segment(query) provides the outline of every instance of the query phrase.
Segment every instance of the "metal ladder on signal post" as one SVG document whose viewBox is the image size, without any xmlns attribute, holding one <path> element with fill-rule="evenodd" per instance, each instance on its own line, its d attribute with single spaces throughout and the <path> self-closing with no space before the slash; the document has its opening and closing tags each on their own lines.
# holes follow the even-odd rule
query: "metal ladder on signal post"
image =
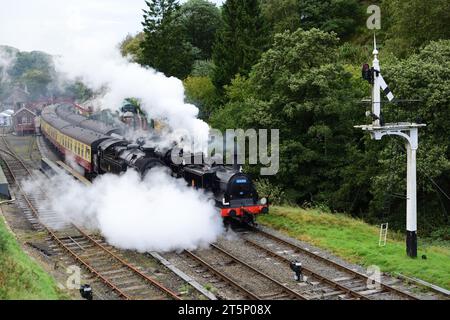
<svg viewBox="0 0 450 320">
<path fill-rule="evenodd" d="M 385 223 L 381 225 L 380 230 L 379 246 L 382 247 L 386 246 L 387 240 L 388 226 L 390 225 L 387 223 Z"/>
</svg>

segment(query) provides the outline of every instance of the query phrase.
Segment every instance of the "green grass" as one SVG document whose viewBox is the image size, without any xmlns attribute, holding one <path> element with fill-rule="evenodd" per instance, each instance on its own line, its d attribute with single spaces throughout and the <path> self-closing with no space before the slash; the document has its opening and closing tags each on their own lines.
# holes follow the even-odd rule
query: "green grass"
<svg viewBox="0 0 450 320">
<path fill-rule="evenodd" d="M 368 224 L 364 222 L 342 214 L 332 214 L 323 212 L 317 209 L 304 209 L 289 207 L 273 207 L 270 214 L 259 218 L 258 222 L 271 227 L 300 240 L 306 241 L 318 247 L 327 249 L 338 256 L 351 262 L 360 264 L 364 266 L 377 265 L 385 272 L 398 273 L 419 278 L 450 289 L 450 247 L 432 245 L 424 243 L 419 240 L 419 257 L 425 254 L 428 260 L 408 258 L 406 254 L 405 243 L 402 235 L 390 232 L 386 247 L 378 247 L 379 233 L 379 228 Z"/>
<path fill-rule="evenodd" d="M 1 216 L 0 219 L 0 300 L 34 300 L 39 299 L 52 300 L 64 298 L 64 295 L 57 289 L 55 280 L 50 276 L 35 262 L 23 252 L 13 235 L 7 229 Z"/>
</svg>

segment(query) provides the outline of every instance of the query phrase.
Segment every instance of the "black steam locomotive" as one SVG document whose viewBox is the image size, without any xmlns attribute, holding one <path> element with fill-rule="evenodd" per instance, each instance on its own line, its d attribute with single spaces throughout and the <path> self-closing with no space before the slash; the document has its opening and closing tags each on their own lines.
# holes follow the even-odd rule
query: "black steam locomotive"
<svg viewBox="0 0 450 320">
<path fill-rule="evenodd" d="M 184 156 L 182 150 L 168 150 L 162 152 L 151 146 L 141 139 L 135 143 L 131 143 L 118 135 L 120 128 L 110 127 L 103 125 L 95 126 L 93 120 L 85 121 L 69 112 L 66 105 L 52 105 L 45 108 L 41 115 L 41 131 L 44 136 L 63 157 L 73 159 L 78 165 L 84 169 L 86 177 L 91 179 L 100 174 L 109 173 L 122 174 L 131 168 L 139 172 L 143 178 L 150 170 L 156 167 L 168 167 L 173 175 L 178 178 L 184 178 L 188 184 L 195 188 L 202 189 L 213 194 L 216 205 L 225 221 L 232 219 L 236 219 L 248 224 L 254 223 L 255 217 L 260 214 L 268 213 L 268 202 L 266 198 L 259 199 L 257 192 L 250 177 L 231 166 L 217 165 L 206 161 L 202 154 Z M 176 163 L 172 160 L 172 155 L 175 151 L 183 160 Z M 193 158 L 200 157 L 201 161 L 192 162 Z"/>
<path fill-rule="evenodd" d="M 240 169 L 233 166 L 218 165 L 211 160 L 207 161 L 202 153 L 183 155 L 183 150 L 177 149 L 173 149 L 161 154 L 161 158 L 165 165 L 171 169 L 172 175 L 178 178 L 184 178 L 188 184 L 195 188 L 202 189 L 212 193 L 214 196 L 216 207 L 219 208 L 221 215 L 225 220 L 233 219 L 238 220 L 246 224 L 253 224 L 257 215 L 261 214 L 265 214 L 269 212 L 267 198 L 260 199 L 251 178 L 247 175 L 242 173 Z M 174 162 L 174 158 L 179 161 Z"/>
</svg>

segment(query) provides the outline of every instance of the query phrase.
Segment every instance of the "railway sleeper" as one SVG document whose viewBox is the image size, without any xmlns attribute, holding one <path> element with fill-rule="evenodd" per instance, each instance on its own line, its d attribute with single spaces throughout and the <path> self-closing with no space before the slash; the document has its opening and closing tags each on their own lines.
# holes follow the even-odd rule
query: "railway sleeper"
<svg viewBox="0 0 450 320">
<path fill-rule="evenodd" d="M 140 279 L 134 278 L 130 278 L 133 276 L 129 275 L 128 276 L 128 277 L 124 279 L 118 281 L 114 281 L 116 286 L 117 286 L 124 289 L 128 287 L 128 285 L 133 284 L 139 284 L 143 285 L 143 281 Z"/>
</svg>

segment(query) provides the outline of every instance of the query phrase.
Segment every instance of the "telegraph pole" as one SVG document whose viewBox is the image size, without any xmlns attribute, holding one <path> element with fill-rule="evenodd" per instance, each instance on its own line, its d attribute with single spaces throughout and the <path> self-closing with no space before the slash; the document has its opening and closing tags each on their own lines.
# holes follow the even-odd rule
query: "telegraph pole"
<svg viewBox="0 0 450 320">
<path fill-rule="evenodd" d="M 363 78 L 371 83 L 373 87 L 372 94 L 372 111 L 366 114 L 371 117 L 373 121 L 371 125 L 363 125 L 354 127 L 369 132 L 373 140 L 380 140 L 385 136 L 393 135 L 402 137 L 406 140 L 407 160 L 407 186 L 406 239 L 406 247 L 407 255 L 413 258 L 417 258 L 417 192 L 416 169 L 416 155 L 418 148 L 418 129 L 427 125 L 407 122 L 391 123 L 385 124 L 382 112 L 381 91 L 382 89 L 389 101 L 394 100 L 394 96 L 381 75 L 381 71 L 376 42 L 376 38 L 374 36 L 374 52 L 373 50 L 374 59 L 371 69 L 367 64 L 363 66 Z"/>
</svg>

